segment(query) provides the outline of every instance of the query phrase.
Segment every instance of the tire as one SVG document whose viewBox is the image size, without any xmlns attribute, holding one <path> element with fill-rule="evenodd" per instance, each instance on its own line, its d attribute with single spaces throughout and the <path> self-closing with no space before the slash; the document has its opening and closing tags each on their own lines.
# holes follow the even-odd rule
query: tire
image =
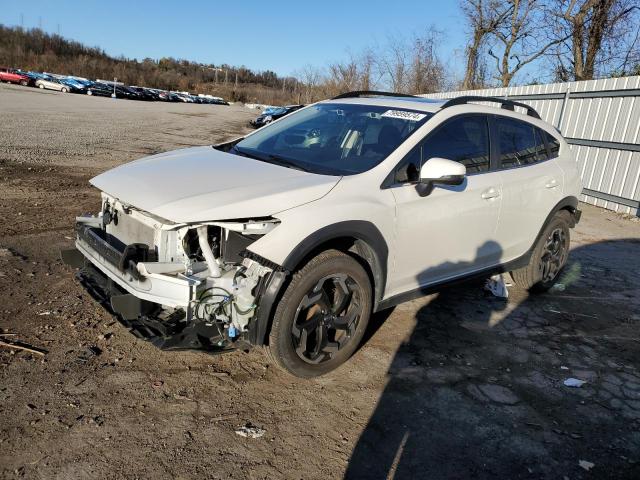
<svg viewBox="0 0 640 480">
<path fill-rule="evenodd" d="M 23 80 L 18 83 L 22 86 L 27 86 L 28 84 L 28 82 L 24 80 Z"/>
<path fill-rule="evenodd" d="M 268 352 L 277 366 L 299 378 L 310 378 L 322 375 L 336 368 L 350 358 L 360 344 L 366 329 L 372 309 L 372 291 L 369 276 L 362 266 L 352 257 L 336 250 L 328 250 L 315 257 L 294 274 L 277 306 L 269 336 Z"/>
<path fill-rule="evenodd" d="M 550 289 L 556 282 L 568 258 L 570 242 L 570 213 L 564 209 L 556 213 L 544 230 L 536 244 L 528 265 L 520 269 L 511 272 L 512 279 L 517 286 L 532 292 L 544 292 Z"/>
<path fill-rule="evenodd" d="M 62 93 L 67 93 L 68 91 L 68 89 L 63 87 L 61 90 Z"/>
<path fill-rule="evenodd" d="M 40 89 L 44 89 L 44 85 L 43 84 L 39 84 L 38 86 Z"/>
<path fill-rule="evenodd" d="M 91 90 L 87 90 L 86 94 L 90 96 L 93 94 Z"/>
</svg>

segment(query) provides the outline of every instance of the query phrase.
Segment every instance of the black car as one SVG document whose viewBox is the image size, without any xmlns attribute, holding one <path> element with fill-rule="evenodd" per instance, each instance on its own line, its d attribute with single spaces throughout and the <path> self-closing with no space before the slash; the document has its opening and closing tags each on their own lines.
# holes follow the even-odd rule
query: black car
<svg viewBox="0 0 640 480">
<path fill-rule="evenodd" d="M 112 86 L 98 82 L 91 82 L 87 89 L 87 95 L 94 95 L 98 96 L 111 97 L 114 92 L 113 86 Z"/>
<path fill-rule="evenodd" d="M 271 107 L 267 108 L 254 120 L 249 124 L 255 128 L 259 128 L 270 123 L 275 120 L 276 120 L 304 107 L 304 105 L 287 105 L 289 106 L 277 107 Z"/>
<path fill-rule="evenodd" d="M 153 101 L 164 100 L 160 96 L 157 91 L 149 88 L 133 86 L 129 86 L 128 89 L 134 92 L 139 96 L 138 100 Z"/>
</svg>

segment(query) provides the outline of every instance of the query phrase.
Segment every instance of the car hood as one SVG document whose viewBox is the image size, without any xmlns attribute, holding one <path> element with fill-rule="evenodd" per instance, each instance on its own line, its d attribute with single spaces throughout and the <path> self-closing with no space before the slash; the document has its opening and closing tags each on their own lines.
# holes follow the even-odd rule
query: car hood
<svg viewBox="0 0 640 480">
<path fill-rule="evenodd" d="M 91 179 L 90 183 L 99 189 L 122 202 L 176 223 L 191 223 L 218 220 L 264 217 L 319 199 L 328 193 L 342 177 L 313 174 L 219 151 L 208 146 L 184 149 L 151 156 L 117 167 Z"/>
</svg>

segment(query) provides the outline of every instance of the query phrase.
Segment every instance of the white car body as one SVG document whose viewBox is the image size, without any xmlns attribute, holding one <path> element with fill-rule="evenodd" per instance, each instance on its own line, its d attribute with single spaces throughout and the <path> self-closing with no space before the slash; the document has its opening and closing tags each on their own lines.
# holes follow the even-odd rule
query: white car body
<svg viewBox="0 0 640 480">
<path fill-rule="evenodd" d="M 223 319 L 230 332 L 246 333 L 248 343 L 263 344 L 274 302 L 289 273 L 297 270 L 310 253 L 339 238 L 349 238 L 372 272 L 374 294 L 373 311 L 389 307 L 443 284 L 483 272 L 507 270 L 527 259 L 547 222 L 555 212 L 565 208 L 578 220 L 577 202 L 582 188 L 575 160 L 566 142 L 554 128 L 534 116 L 472 103 L 442 107 L 444 103 L 397 97 L 354 97 L 326 101 L 321 104 L 378 106 L 433 115 L 377 165 L 361 173 L 341 176 L 311 173 L 227 153 L 228 146 L 198 147 L 154 155 L 113 169 L 90 180 L 102 192 L 103 212 L 99 217 L 79 217 L 79 231 L 88 226 L 100 235 L 112 235 L 124 245 L 143 243 L 156 251 L 158 257 L 118 268 L 104 251 L 93 247 L 102 240 L 79 235 L 75 247 L 97 270 L 114 282 L 129 301 L 134 298 L 160 305 L 167 316 L 181 310 L 187 324 L 194 319 L 193 305 L 205 289 L 226 288 L 243 308 Z M 494 166 L 495 147 L 491 147 L 491 169 L 477 173 L 467 173 L 461 185 L 431 185 L 427 195 L 412 182 L 388 184 L 391 173 L 416 146 L 452 119 L 475 115 L 486 117 L 493 143 L 496 118 L 514 119 L 539 129 L 535 135 L 548 134 L 545 151 L 551 158 L 531 164 L 501 169 Z M 241 258 L 234 267 L 220 254 L 214 257 L 214 243 L 248 238 Z M 462 180 L 464 165 L 436 158 L 421 165 L 438 178 L 452 172 Z M 185 245 L 195 242 L 197 232 L 201 255 L 197 261 L 191 261 Z M 297 112 L 245 137 L 273 128 Z M 551 156 L 550 138 L 560 148 Z M 115 311 L 121 313 L 129 308 L 112 304 Z M 238 268 L 247 276 L 237 283 Z M 114 214 L 120 219 L 117 225 L 110 221 Z"/>
</svg>

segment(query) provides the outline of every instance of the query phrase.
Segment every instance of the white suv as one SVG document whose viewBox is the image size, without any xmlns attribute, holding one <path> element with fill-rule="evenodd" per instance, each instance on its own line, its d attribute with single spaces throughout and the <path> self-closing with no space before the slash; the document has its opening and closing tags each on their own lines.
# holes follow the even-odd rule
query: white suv
<svg viewBox="0 0 640 480">
<path fill-rule="evenodd" d="M 311 377 L 332 370 L 350 357 L 361 341 L 371 314 L 464 278 L 509 271 L 517 285 L 530 290 L 548 290 L 567 260 L 570 228 L 579 220 L 580 177 L 569 147 L 560 134 L 528 106 L 496 98 L 463 97 L 444 102 L 381 92 L 353 92 L 306 107 L 244 137 L 225 144 L 185 149 L 151 156 L 110 170 L 90 180 L 103 193 L 100 215 L 77 218 L 76 248 L 63 252 L 64 261 L 80 269 L 77 276 L 85 287 L 135 333 L 164 349 L 201 349 L 218 352 L 264 344 L 276 363 L 296 376 Z M 502 108 L 476 104 L 494 102 Z"/>
</svg>

